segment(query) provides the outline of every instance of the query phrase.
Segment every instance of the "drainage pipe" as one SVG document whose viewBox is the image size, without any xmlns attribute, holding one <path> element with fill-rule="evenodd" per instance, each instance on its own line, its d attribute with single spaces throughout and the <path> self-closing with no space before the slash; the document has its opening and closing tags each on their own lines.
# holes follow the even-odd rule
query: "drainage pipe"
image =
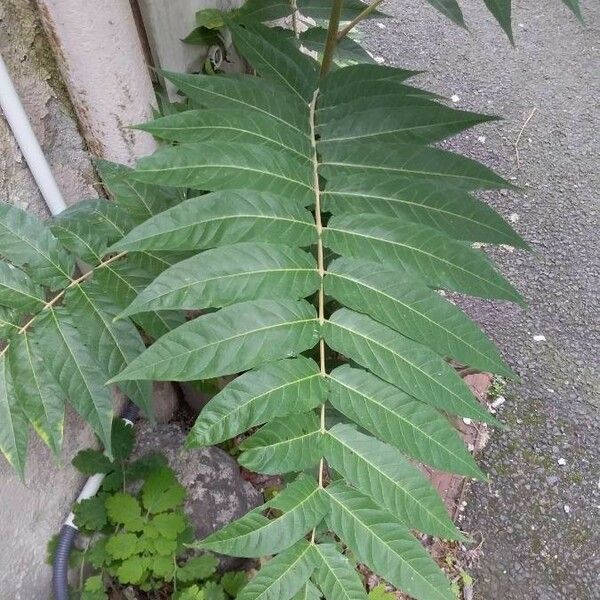
<svg viewBox="0 0 600 600">
<path fill-rule="evenodd" d="M 0 55 L 0 106 L 14 136 L 43 197 L 52 215 L 56 215 L 66 209 L 66 205 L 49 166 L 11 79 L 3 59 Z"/>
</svg>

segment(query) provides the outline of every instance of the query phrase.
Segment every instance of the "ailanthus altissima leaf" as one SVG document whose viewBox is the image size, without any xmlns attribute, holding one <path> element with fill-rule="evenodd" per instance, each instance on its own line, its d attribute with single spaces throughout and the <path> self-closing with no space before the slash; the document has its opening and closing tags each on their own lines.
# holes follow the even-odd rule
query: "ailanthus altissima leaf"
<svg viewBox="0 0 600 600">
<path fill-rule="evenodd" d="M 73 323 L 71 316 L 63 309 L 50 308 L 37 324 L 31 342 L 37 346 L 36 351 L 45 356 L 45 366 L 53 375 L 69 400 L 77 411 L 93 429 L 110 455 L 111 449 L 111 427 L 113 416 L 113 400 L 110 388 L 105 385 L 107 376 L 86 345 Z M 54 352 L 46 352 L 46 348 L 52 348 Z"/>
<path fill-rule="evenodd" d="M 252 471 L 270 474 L 296 472 L 307 469 L 319 461 L 323 453 L 322 442 L 323 435 L 320 429 L 319 418 L 313 413 L 305 413 L 291 418 L 277 418 L 272 420 L 252 436 L 243 442 L 240 447 L 244 452 L 238 459 L 241 465 Z"/>
<path fill-rule="evenodd" d="M 44 303 L 43 294 L 41 288 L 32 281 L 27 274 L 10 264 L 5 262 L 0 262 L 0 304 L 10 308 L 18 309 L 22 311 L 26 311 L 38 309 L 42 307 Z"/>
<path fill-rule="evenodd" d="M 143 408 L 148 404 L 151 380 L 191 381 L 216 378 L 224 386 L 204 407 L 189 435 L 187 446 L 207 446 L 234 438 L 240 449 L 239 464 L 252 471 L 283 477 L 289 484 L 266 504 L 202 541 L 203 547 L 221 553 L 253 557 L 275 554 L 239 594 L 240 600 L 364 599 L 366 591 L 353 566 L 355 560 L 418 600 L 452 600 L 449 584 L 410 529 L 457 540 L 462 537 L 417 463 L 470 477 L 484 478 L 452 424 L 449 414 L 496 422 L 455 371 L 458 365 L 512 376 L 497 350 L 471 320 L 436 290 L 521 302 L 521 296 L 472 242 L 528 247 L 513 228 L 473 193 L 477 190 L 512 187 L 505 179 L 472 159 L 431 145 L 493 117 L 449 108 L 438 95 L 406 82 L 417 72 L 369 63 L 340 68 L 321 75 L 319 62 L 300 50 L 303 44 L 322 50 L 331 1 L 297 0 L 294 23 L 317 17 L 319 24 L 303 34 L 258 23 L 272 15 L 290 15 L 295 5 L 278 0 L 250 0 L 242 10 L 199 12 L 199 23 L 213 28 L 229 24 L 234 45 L 259 75 L 164 75 L 182 95 L 181 102 L 163 104 L 154 121 L 138 126 L 161 140 L 160 149 L 131 168 L 100 161 L 98 168 L 111 200 L 87 200 L 47 225 L 9 206 L 0 210 L 0 326 L 4 375 L 0 399 L 0 447 L 18 471 L 23 469 L 28 419 L 50 447 L 60 446 L 64 401 L 72 402 L 108 446 L 111 436 L 113 382 Z M 160 514 L 182 504 L 185 493 L 167 470 L 146 481 L 141 491 L 143 507 L 166 536 L 160 551 L 169 552 L 182 522 Z M 464 22 L 454 0 L 428 0 L 458 24 Z M 341 19 L 352 19 L 367 7 L 360 0 L 344 0 Z M 343 37 L 338 50 L 351 52 L 350 60 L 368 60 L 356 42 Z M 127 557 L 120 573 L 131 582 L 143 576 Z M 93 267 L 81 276 L 72 274 L 75 256 Z"/>
<path fill-rule="evenodd" d="M 328 431 L 325 443 L 325 457 L 333 469 L 342 475 L 344 479 L 369 496 L 380 506 L 395 515 L 409 527 L 447 539 L 462 539 L 463 537 L 451 521 L 441 499 L 429 481 L 422 472 L 404 459 L 398 450 L 358 431 L 351 425 L 338 424 Z"/>
<path fill-rule="evenodd" d="M 432 407 L 411 397 L 394 386 L 365 371 L 344 365 L 333 370 L 329 376 L 330 390 L 328 399 L 336 409 L 380 439 L 398 448 L 407 455 L 438 469 L 481 479 L 482 474 L 460 437 L 445 417 L 441 415 Z"/>
<path fill-rule="evenodd" d="M 491 297 L 521 302 L 521 297 L 511 284 L 496 271 L 485 254 L 447 236 L 441 232 L 424 226 L 378 215 L 342 215 L 331 218 L 324 236 L 325 245 L 340 255 L 389 263 L 397 262 L 413 270 L 431 287 L 447 289 L 484 297 Z"/>
<path fill-rule="evenodd" d="M 449 583 L 436 564 L 404 525 L 389 513 L 381 509 L 366 496 L 340 483 L 336 483 L 327 487 L 325 491 L 330 503 L 330 510 L 326 518 L 329 527 L 344 540 L 358 560 L 375 570 L 389 582 L 419 600 L 453 600 L 454 596 L 450 590 Z"/>
<path fill-rule="evenodd" d="M 327 503 L 316 481 L 308 477 L 303 477 L 290 484 L 265 505 L 258 508 L 207 537 L 198 544 L 200 548 L 234 556 L 259 557 L 276 553 L 286 549 L 303 537 L 322 520 L 326 512 Z M 265 517 L 262 513 L 266 508 L 274 509 L 281 513 L 271 519 Z"/>
<path fill-rule="evenodd" d="M 149 250 L 196 250 L 245 241 L 258 241 L 283 244 L 286 240 L 292 240 L 296 246 L 307 246 L 316 241 L 316 232 L 312 218 L 308 211 L 281 197 L 266 193 L 229 191 L 210 194 L 187 200 L 138 226 L 113 247 L 114 251 Z"/>
<path fill-rule="evenodd" d="M 324 402 L 326 397 L 326 385 L 317 365 L 313 360 L 300 356 L 298 358 L 286 359 L 271 363 L 242 375 L 229 384 L 206 405 L 188 437 L 188 445 L 193 447 L 213 445 L 236 436 L 252 427 L 266 422 L 275 417 L 290 416 L 306 412 Z"/>
<path fill-rule="evenodd" d="M 113 382 L 139 379 L 180 380 L 206 379 L 250 369 L 264 363 L 297 354 L 314 346 L 318 340 L 317 321 L 315 309 L 304 301 L 260 300 L 238 304 L 194 319 L 163 336 L 127 367 Z M 246 321 L 241 323 L 238 317 L 241 311 L 246 314 Z"/>
<path fill-rule="evenodd" d="M 2 354 L 0 358 L 0 451 L 22 479 L 24 477 L 28 438 L 27 419 L 14 391 L 12 377 L 6 355 Z"/>
<path fill-rule="evenodd" d="M 315 554 L 317 566 L 314 576 L 327 600 L 367 600 L 367 595 L 353 564 L 336 548 L 335 544 L 315 544 Z"/>
<path fill-rule="evenodd" d="M 151 310 L 178 309 L 201 309 L 224 306 L 248 300 L 279 297 L 302 298 L 316 291 L 321 283 L 315 259 L 305 251 L 290 246 L 248 242 L 212 249 L 175 264 L 159 275 L 122 314 L 128 315 Z"/>
<path fill-rule="evenodd" d="M 324 327 L 324 337 L 330 347 L 368 369 L 381 378 L 421 400 L 451 413 L 493 423 L 493 418 L 474 398 L 472 393 L 455 371 L 436 354 L 425 346 L 417 343 L 372 320 L 367 316 L 342 308 L 335 312 Z"/>
<path fill-rule="evenodd" d="M 451 357 L 463 363 L 482 370 L 509 376 L 513 373 L 504 363 L 495 347 L 469 318 L 453 304 L 445 300 L 437 293 L 426 286 L 409 271 L 402 271 L 374 262 L 340 258 L 330 264 L 325 281 L 325 291 L 343 305 L 355 310 L 366 313 L 375 319 L 409 337 L 428 346 L 442 355 Z"/>
<path fill-rule="evenodd" d="M 12 378 L 14 394 L 20 405 L 24 414 L 40 437 L 58 457 L 62 445 L 63 433 L 64 407 L 66 399 L 65 394 L 46 367 L 43 354 L 32 343 L 30 332 L 25 331 L 21 334 L 16 334 L 11 340 L 8 352 L 8 356 Z"/>
<path fill-rule="evenodd" d="M 238 596 L 238 600 L 288 600 L 301 590 L 310 577 L 315 568 L 314 548 L 308 541 L 301 539 L 289 548 L 270 560 L 260 571 L 242 590 Z"/>
<path fill-rule="evenodd" d="M 32 215 L 16 207 L 0 202 L 0 255 L 7 258 L 14 264 L 22 267 L 37 282 L 48 286 L 52 289 L 57 289 L 68 284 L 74 267 L 73 257 L 63 250 L 47 226 Z"/>
</svg>

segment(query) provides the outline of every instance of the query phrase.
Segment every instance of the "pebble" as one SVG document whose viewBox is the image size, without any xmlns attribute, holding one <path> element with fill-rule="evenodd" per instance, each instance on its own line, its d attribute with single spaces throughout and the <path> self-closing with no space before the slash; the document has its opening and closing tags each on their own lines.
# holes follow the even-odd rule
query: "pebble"
<svg viewBox="0 0 600 600">
<path fill-rule="evenodd" d="M 500 395 L 492 402 L 491 407 L 495 409 L 499 407 L 503 404 L 504 404 L 506 400 L 504 396 Z"/>
</svg>

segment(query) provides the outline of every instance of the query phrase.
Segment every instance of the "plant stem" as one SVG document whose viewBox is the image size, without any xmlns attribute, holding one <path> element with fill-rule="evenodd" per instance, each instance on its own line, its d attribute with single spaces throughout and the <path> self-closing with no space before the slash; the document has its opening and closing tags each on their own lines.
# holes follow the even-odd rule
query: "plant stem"
<svg viewBox="0 0 600 600">
<path fill-rule="evenodd" d="M 339 40 L 346 36 L 355 26 L 370 15 L 384 0 L 374 0 L 371 4 L 364 9 L 360 14 L 347 25 L 342 29 L 341 29 L 337 35 L 337 40 Z"/>
<path fill-rule="evenodd" d="M 46 310 L 52 307 L 61 299 L 62 299 L 68 290 L 78 285 L 82 282 L 90 278 L 96 270 L 108 266 L 113 262 L 125 256 L 128 252 L 121 252 L 102 262 L 79 277 L 71 281 L 69 285 L 67 286 L 54 297 L 43 305 L 43 307 L 26 322 L 23 326 L 19 328 L 17 334 L 24 334 L 37 318 L 40 315 Z M 9 348 L 9 343 L 0 351 L 0 356 L 3 356 Z"/>
<path fill-rule="evenodd" d="M 320 77 L 323 78 L 328 72 L 331 66 L 337 42 L 340 19 L 343 4 L 343 0 L 333 0 L 333 3 L 330 15 L 328 32 L 321 66 Z"/>
<path fill-rule="evenodd" d="M 324 250 L 322 236 L 323 231 L 321 209 L 321 197 L 319 185 L 318 164 L 318 158 L 316 145 L 315 128 L 315 117 L 316 107 L 319 91 L 317 88 L 310 104 L 310 121 L 311 141 L 313 164 L 313 185 L 315 196 L 315 221 L 317 233 L 317 262 L 318 272 L 321 279 L 318 294 L 318 316 L 320 328 L 322 327 L 325 321 L 324 277 L 325 273 L 324 256 Z M 325 343 L 322 335 L 319 340 L 319 359 L 321 376 L 326 377 L 326 362 Z M 320 428 L 321 434 L 325 434 L 325 404 L 322 404 L 320 410 Z M 322 458 L 319 465 L 319 487 L 323 488 L 324 459 Z"/>
</svg>

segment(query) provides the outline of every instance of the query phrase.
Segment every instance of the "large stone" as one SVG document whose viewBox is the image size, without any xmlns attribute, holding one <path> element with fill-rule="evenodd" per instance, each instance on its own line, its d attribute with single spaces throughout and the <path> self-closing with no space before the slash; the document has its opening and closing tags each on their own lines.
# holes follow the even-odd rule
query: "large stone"
<svg viewBox="0 0 600 600">
<path fill-rule="evenodd" d="M 140 456 L 147 453 L 159 451 L 163 453 L 176 473 L 179 480 L 187 489 L 185 509 L 196 529 L 197 538 L 201 539 L 226 524 L 244 515 L 247 511 L 260 505 L 263 501 L 262 495 L 249 483 L 242 478 L 236 461 L 219 448 L 213 447 L 189 450 L 184 449 L 185 434 L 180 426 L 176 424 L 159 425 L 154 427 L 144 421 L 136 425 L 136 445 L 133 456 Z M 235 561 L 222 561 L 223 569 L 235 568 Z"/>
</svg>

